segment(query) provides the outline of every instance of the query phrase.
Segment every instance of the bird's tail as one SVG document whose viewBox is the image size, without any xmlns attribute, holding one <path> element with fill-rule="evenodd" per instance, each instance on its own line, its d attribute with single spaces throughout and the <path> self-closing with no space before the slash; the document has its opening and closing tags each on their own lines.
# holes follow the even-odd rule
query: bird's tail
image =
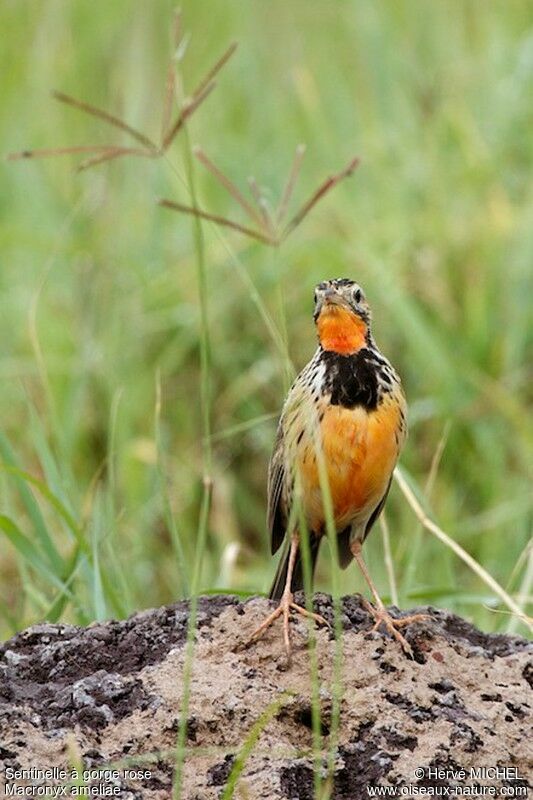
<svg viewBox="0 0 533 800">
<path fill-rule="evenodd" d="M 272 586 L 269 595 L 269 599 L 281 599 L 284 590 L 287 578 L 288 566 L 290 554 L 290 546 L 280 560 Z M 300 548 L 298 548 L 291 581 L 291 591 L 294 592 L 304 588 L 303 566 Z M 309 542 L 311 575 L 311 580 L 313 580 L 316 562 L 319 550 L 320 542 L 320 537 L 312 537 Z"/>
</svg>

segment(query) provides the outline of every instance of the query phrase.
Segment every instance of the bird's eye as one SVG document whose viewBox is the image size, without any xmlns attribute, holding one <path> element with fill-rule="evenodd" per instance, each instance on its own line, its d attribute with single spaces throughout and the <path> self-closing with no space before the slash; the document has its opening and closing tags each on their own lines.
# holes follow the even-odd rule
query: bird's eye
<svg viewBox="0 0 533 800">
<path fill-rule="evenodd" d="M 360 289 L 356 289 L 354 292 L 354 299 L 356 303 L 359 303 L 361 301 L 362 297 L 362 293 Z"/>
</svg>

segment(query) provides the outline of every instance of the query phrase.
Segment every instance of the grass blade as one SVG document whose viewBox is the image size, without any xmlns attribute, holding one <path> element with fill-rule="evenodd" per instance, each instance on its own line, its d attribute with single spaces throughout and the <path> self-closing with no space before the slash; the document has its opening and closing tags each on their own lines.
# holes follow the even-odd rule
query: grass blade
<svg viewBox="0 0 533 800">
<path fill-rule="evenodd" d="M 18 469 L 15 458 L 8 441 L 4 434 L 0 433 L 0 453 L 5 463 L 0 462 L 0 468 L 14 476 L 18 491 L 25 509 L 33 524 L 35 535 L 47 557 L 49 563 L 55 574 L 62 574 L 64 567 L 64 562 L 53 542 L 39 507 L 32 493 L 28 487 L 24 472 Z"/>
<path fill-rule="evenodd" d="M 91 529 L 92 581 L 92 593 L 93 615 L 95 620 L 102 621 L 108 617 L 107 608 L 101 574 L 99 557 L 101 536 L 103 528 L 103 514 L 101 494 L 97 492 L 93 509 Z"/>
<path fill-rule="evenodd" d="M 268 724 L 293 697 L 291 693 L 286 692 L 267 706 L 250 730 L 243 743 L 236 758 L 228 778 L 221 800 L 232 800 L 239 779 L 243 771 L 247 761 L 255 746 L 262 732 Z"/>
<path fill-rule="evenodd" d="M 47 620 L 51 622 L 57 622 L 61 617 L 69 600 L 73 604 L 76 609 L 80 624 L 87 624 L 89 620 L 88 616 L 84 613 L 80 613 L 80 606 L 77 604 L 74 592 L 69 592 L 62 590 L 59 595 L 53 602 L 43 616 Z M 63 580 L 65 589 L 70 589 L 81 565 L 81 548 L 76 545 L 70 558 L 67 567 Z"/>
<path fill-rule="evenodd" d="M 20 529 L 13 520 L 5 515 L 0 514 L 0 528 L 20 555 L 37 573 L 49 582 L 62 593 L 66 593 L 71 597 L 71 592 L 67 586 L 48 566 L 41 556 L 33 543 Z"/>
<path fill-rule="evenodd" d="M 44 482 L 25 471 L 16 467 L 0 463 L 0 468 L 36 487 L 44 497 L 57 512 L 66 524 L 69 530 L 80 545 L 83 550 L 87 553 L 87 545 L 81 528 L 77 523 L 73 516 L 60 500 L 49 488 Z M 64 566 L 62 560 L 60 565 Z"/>
</svg>

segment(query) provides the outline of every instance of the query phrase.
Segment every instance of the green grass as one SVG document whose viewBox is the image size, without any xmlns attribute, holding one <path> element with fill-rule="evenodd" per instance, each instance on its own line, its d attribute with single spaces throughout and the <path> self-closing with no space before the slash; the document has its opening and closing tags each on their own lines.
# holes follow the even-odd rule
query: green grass
<svg viewBox="0 0 533 800">
<path fill-rule="evenodd" d="M 209 4 L 184 2 L 184 26 L 193 36 L 180 68 L 189 89 L 234 38 L 241 46 L 220 75 L 215 92 L 191 119 L 188 135 L 242 187 L 253 173 L 273 205 L 279 198 L 295 147 L 302 140 L 308 148 L 294 207 L 323 179 L 359 154 L 362 166 L 318 206 L 279 250 L 203 223 L 205 282 L 198 274 L 198 233 L 189 219 L 156 207 L 160 195 L 190 204 L 187 146 L 179 138 L 165 161 L 123 160 L 76 175 L 72 157 L 4 163 L 0 205 L 1 455 L 8 467 L 0 472 L 0 637 L 46 617 L 83 623 L 171 601 L 187 594 L 196 556 L 206 458 L 213 487 L 198 587 L 257 592 L 267 589 L 275 567 L 264 531 L 266 468 L 289 373 L 284 343 L 297 370 L 315 347 L 311 310 L 314 283 L 343 274 L 362 282 L 374 310 L 376 339 L 403 376 L 410 407 L 410 435 L 401 463 L 415 485 L 424 488 L 443 434 L 446 440 L 427 503 L 436 521 L 524 607 L 532 592 L 533 571 L 527 553 L 532 515 L 527 469 L 532 455 L 527 365 L 532 343 L 530 257 L 533 236 L 531 100 L 533 77 L 532 14 L 529 2 L 303 2 L 210 0 Z M 53 87 L 108 109 L 157 139 L 169 53 L 172 4 L 163 0 L 140 4 L 125 0 L 94 7 L 80 0 L 5 2 L 0 11 L 4 43 L 0 73 L 2 104 L 1 151 L 124 140 L 100 122 L 50 99 Z M 492 591 L 444 545 L 422 530 L 396 486 L 386 507 L 400 604 L 433 603 L 461 612 L 486 630 L 527 629 L 505 613 Z M 201 207 L 244 221 L 232 200 L 198 164 L 194 165 L 196 190 Z M 366 546 L 370 568 L 385 596 L 390 592 L 378 528 Z M 355 566 L 340 575 L 341 594 L 364 589 Z M 319 565 L 318 588 L 332 591 L 327 545 Z M 204 431 L 213 431 L 206 451 Z"/>
</svg>

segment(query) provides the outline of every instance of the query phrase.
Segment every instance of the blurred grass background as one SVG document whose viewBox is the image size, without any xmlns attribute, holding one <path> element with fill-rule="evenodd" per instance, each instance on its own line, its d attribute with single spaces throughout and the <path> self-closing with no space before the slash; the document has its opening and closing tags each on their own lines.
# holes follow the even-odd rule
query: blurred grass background
<svg viewBox="0 0 533 800">
<path fill-rule="evenodd" d="M 306 198 L 320 180 L 358 154 L 363 162 L 353 177 L 336 188 L 279 250 L 270 250 L 233 233 L 205 226 L 212 361 L 213 501 L 200 586 L 254 592 L 267 590 L 274 570 L 265 529 L 266 470 L 277 418 L 287 386 L 286 362 L 257 309 L 248 278 L 286 341 L 296 370 L 306 362 L 316 346 L 311 314 L 314 283 L 329 277 L 351 276 L 363 284 L 374 310 L 376 340 L 401 372 L 410 405 L 410 434 L 401 465 L 423 489 L 439 446 L 445 445 L 428 502 L 437 521 L 525 607 L 532 592 L 530 460 L 531 251 L 533 242 L 532 163 L 533 16 L 530 2 L 344 1 L 185 1 L 182 21 L 192 37 L 181 71 L 190 89 L 234 38 L 241 45 L 219 78 L 217 89 L 190 121 L 189 134 L 241 187 L 253 173 L 275 206 L 298 142 L 308 145 L 295 203 Z M 200 322 L 192 220 L 156 207 L 159 195 L 189 202 L 181 138 L 165 161 L 123 160 L 76 175 L 73 158 L 4 163 L 0 199 L 1 455 L 13 468 L 0 471 L 0 637 L 45 617 L 83 623 L 171 601 L 186 594 L 195 547 L 203 473 L 199 385 Z M 122 0 L 96 5 L 74 0 L 3 0 L 1 7 L 1 152 L 74 144 L 121 142 L 121 137 L 100 122 L 50 99 L 53 87 L 110 110 L 157 139 L 171 42 L 172 2 Z M 422 531 L 396 487 L 386 507 L 401 605 L 429 602 L 461 612 L 486 630 L 526 629 L 504 614 L 484 584 L 441 544 Z M 200 166 L 195 177 L 202 207 L 239 219 L 234 203 Z M 389 593 L 381 538 L 377 529 L 366 546 L 370 568 L 385 597 Z M 353 565 L 342 576 L 343 593 L 365 589 Z M 325 554 L 319 564 L 318 589 L 331 588 Z M 36 486 L 19 469 L 43 482 Z"/>
</svg>

